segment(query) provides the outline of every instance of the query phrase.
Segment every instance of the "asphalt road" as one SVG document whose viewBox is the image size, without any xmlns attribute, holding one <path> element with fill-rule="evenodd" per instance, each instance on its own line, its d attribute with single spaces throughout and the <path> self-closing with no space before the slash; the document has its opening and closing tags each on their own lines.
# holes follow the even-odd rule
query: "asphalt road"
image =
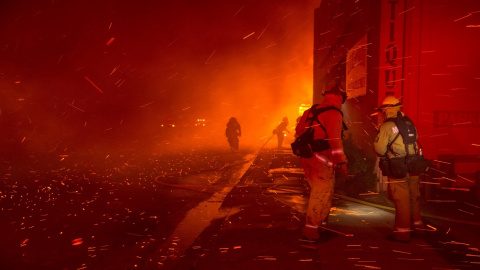
<svg viewBox="0 0 480 270">
<path fill-rule="evenodd" d="M 188 211 L 209 198 L 231 179 L 235 166 L 227 167 L 232 164 L 244 164 L 243 154 L 232 153 L 228 150 L 212 150 L 186 151 L 173 154 L 138 153 L 134 152 L 73 153 L 69 155 L 43 157 L 30 163 L 18 163 L 2 162 L 2 172 L 0 184 L 0 269 L 101 269 L 114 265 L 118 262 L 124 263 L 119 269 L 134 265 L 167 239 L 175 230 Z"/>
<path fill-rule="evenodd" d="M 86 153 L 52 157 L 28 164 L 2 163 L 3 177 L 0 183 L 0 235 L 0 269 L 336 269 L 476 269 L 480 263 L 478 226 L 474 221 L 470 224 L 435 218 L 441 216 L 454 220 L 466 220 L 465 211 L 456 210 L 457 205 L 469 206 L 468 215 L 471 222 L 480 214 L 474 204 L 425 205 L 430 217 L 424 218 L 430 226 L 425 236 L 413 239 L 409 244 L 390 242 L 385 239 L 393 227 L 394 215 L 387 205 L 380 205 L 374 200 L 361 201 L 345 196 L 335 195 L 329 221 L 329 235 L 324 243 L 312 243 L 301 239 L 300 230 L 304 221 L 308 190 L 296 157 L 292 156 L 288 150 L 277 150 L 268 145 L 261 152 L 232 153 L 227 150 L 211 150 L 179 152 L 173 155 L 134 153 Z"/>
</svg>

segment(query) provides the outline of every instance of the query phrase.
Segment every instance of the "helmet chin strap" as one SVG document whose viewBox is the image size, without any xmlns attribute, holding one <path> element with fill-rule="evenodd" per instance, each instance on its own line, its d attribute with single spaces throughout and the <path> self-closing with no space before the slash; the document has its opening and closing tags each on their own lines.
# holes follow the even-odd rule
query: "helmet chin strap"
<svg viewBox="0 0 480 270">
<path fill-rule="evenodd" d="M 382 116 L 383 119 L 381 120 L 385 121 L 388 117 L 387 116 L 386 110 L 381 110 L 382 114 L 383 118 Z"/>
</svg>

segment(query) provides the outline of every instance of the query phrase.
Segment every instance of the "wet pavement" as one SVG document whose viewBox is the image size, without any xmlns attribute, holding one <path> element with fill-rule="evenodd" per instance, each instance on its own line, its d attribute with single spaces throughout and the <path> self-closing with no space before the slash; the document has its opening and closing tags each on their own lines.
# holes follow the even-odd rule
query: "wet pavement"
<svg viewBox="0 0 480 270">
<path fill-rule="evenodd" d="M 64 157 L 43 171 L 35 170 L 35 165 L 25 172 L 3 165 L 6 171 L 1 184 L 1 269 L 407 269 L 480 269 L 480 211 L 478 202 L 462 200 L 461 194 L 452 201 L 451 194 L 422 203 L 422 209 L 428 229 L 423 236 L 413 238 L 409 244 L 387 241 L 386 236 L 390 234 L 394 219 L 392 205 L 383 195 L 369 192 L 356 196 L 346 196 L 340 191 L 335 194 L 327 232 L 320 242 L 304 241 L 299 232 L 304 223 L 308 188 L 297 158 L 287 149 L 280 150 L 267 147 L 255 153 L 246 152 L 234 154 L 222 151 L 185 153 L 174 156 L 153 155 L 148 158 L 126 154 L 109 154 L 90 163 L 84 158 Z"/>
</svg>

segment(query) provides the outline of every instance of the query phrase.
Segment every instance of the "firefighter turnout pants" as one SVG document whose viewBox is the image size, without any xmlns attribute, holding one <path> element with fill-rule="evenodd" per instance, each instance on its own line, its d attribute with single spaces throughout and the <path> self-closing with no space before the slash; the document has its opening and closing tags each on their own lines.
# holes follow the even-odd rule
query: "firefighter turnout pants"
<svg viewBox="0 0 480 270">
<path fill-rule="evenodd" d="M 335 180 L 333 167 L 328 165 L 324 160 L 315 155 L 313 158 L 301 158 L 301 164 L 305 174 L 306 179 L 311 187 L 306 216 L 306 227 L 311 228 L 318 228 L 322 223 L 327 221 L 331 206 L 332 198 L 334 191 L 334 184 Z"/>
<path fill-rule="evenodd" d="M 393 199 L 395 207 L 395 224 L 393 236 L 400 241 L 409 241 L 410 239 L 412 230 L 419 230 L 423 231 L 424 227 L 420 212 L 419 201 L 420 196 L 419 183 L 419 176 L 407 174 L 407 177 L 401 179 L 389 178 L 388 190 L 390 198 Z"/>
</svg>

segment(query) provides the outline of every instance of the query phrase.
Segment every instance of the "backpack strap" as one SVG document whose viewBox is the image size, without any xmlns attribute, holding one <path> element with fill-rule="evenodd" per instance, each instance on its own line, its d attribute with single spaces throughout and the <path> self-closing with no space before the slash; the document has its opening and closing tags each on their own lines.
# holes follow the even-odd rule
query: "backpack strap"
<svg viewBox="0 0 480 270">
<path fill-rule="evenodd" d="M 407 146 L 408 144 L 412 144 L 414 149 L 415 155 L 418 151 L 417 147 L 416 142 L 418 143 L 418 141 L 416 137 L 415 140 L 413 143 L 409 143 L 405 144 L 406 155 L 410 155 L 408 154 L 408 150 Z M 416 129 L 414 125 L 413 126 L 413 121 L 407 116 L 402 116 L 402 121 L 408 121 L 412 123 L 413 128 L 415 128 Z M 415 130 L 415 135 L 417 134 Z"/>
<path fill-rule="evenodd" d="M 412 143 L 407 141 L 411 141 L 407 138 L 406 137 L 409 131 L 404 129 L 407 127 L 403 124 L 399 126 L 399 121 L 410 121 L 412 124 L 413 128 L 415 128 L 411 119 L 406 116 L 402 115 L 399 111 L 396 118 L 390 118 L 385 121 L 386 122 L 393 122 L 397 127 L 399 132 L 397 134 L 393 140 L 387 146 L 388 150 L 394 154 L 395 154 L 392 147 L 391 147 L 400 134 L 404 140 L 404 144 L 406 156 L 410 155 L 409 154 L 408 149 L 408 145 L 412 144 L 414 149 L 414 152 L 417 153 L 417 149 L 416 142 L 418 143 L 418 140 L 416 140 Z M 416 130 L 415 133 L 416 135 Z"/>
<path fill-rule="evenodd" d="M 387 149 L 394 154 L 396 153 L 394 152 L 392 147 L 391 147 L 392 145 L 395 141 L 400 135 L 400 132 L 398 133 L 397 134 L 392 141 L 393 142 L 391 142 L 387 145 Z"/>
<path fill-rule="evenodd" d="M 333 110 L 331 109 L 338 111 L 342 116 L 342 126 L 343 130 L 348 130 L 348 128 L 343 120 L 343 112 L 339 109 L 335 107 L 332 106 L 316 109 L 316 106 L 319 104 L 315 104 L 311 107 L 312 117 L 307 117 L 307 120 L 311 120 L 310 125 L 311 126 L 312 125 L 314 120 L 319 124 L 322 129 L 326 132 L 326 130 L 324 126 L 318 120 L 318 115 L 329 110 Z"/>
</svg>

